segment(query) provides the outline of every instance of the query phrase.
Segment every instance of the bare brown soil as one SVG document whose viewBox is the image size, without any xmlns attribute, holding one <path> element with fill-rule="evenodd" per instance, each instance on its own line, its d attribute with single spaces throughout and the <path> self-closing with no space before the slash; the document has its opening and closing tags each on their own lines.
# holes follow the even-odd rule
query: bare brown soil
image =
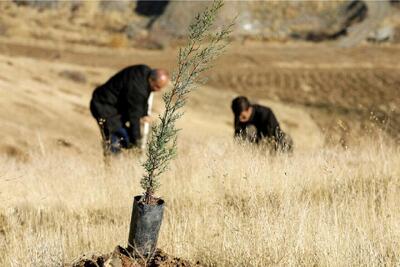
<svg viewBox="0 0 400 267">
<path fill-rule="evenodd" d="M 254 102 L 264 99 L 299 107 L 311 114 L 320 128 L 326 135 L 326 141 L 348 143 L 355 136 L 377 126 L 386 130 L 397 139 L 400 131 L 399 111 L 400 101 L 400 80 L 397 74 L 400 67 L 397 61 L 400 55 L 400 47 L 395 45 L 365 45 L 354 48 L 339 48 L 331 44 L 321 44 L 317 45 L 300 43 L 290 44 L 270 44 L 255 42 L 250 42 L 243 44 L 233 44 L 219 61 L 209 74 L 209 85 L 218 90 L 222 89 L 249 96 Z M 67 45 L 55 46 L 51 43 L 42 42 L 38 44 L 0 39 L 0 53 L 12 56 L 31 57 L 45 61 L 70 63 L 92 67 L 104 67 L 118 69 L 131 64 L 141 63 L 173 69 L 175 62 L 176 49 L 154 50 L 96 48 L 76 45 Z"/>
<path fill-rule="evenodd" d="M 70 265 L 66 265 L 65 267 L 121 267 L 140 267 L 144 266 L 149 267 L 187 267 L 202 266 L 199 262 L 194 264 L 186 260 L 177 257 L 171 256 L 159 249 L 155 253 L 153 258 L 149 260 L 131 258 L 124 248 L 117 246 L 113 252 L 105 255 L 84 255 L 80 258 Z"/>
</svg>

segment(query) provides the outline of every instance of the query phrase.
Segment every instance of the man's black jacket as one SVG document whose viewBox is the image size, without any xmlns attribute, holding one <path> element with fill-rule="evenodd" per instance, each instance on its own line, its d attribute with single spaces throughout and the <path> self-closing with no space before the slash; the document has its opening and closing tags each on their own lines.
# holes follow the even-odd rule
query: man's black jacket
<svg viewBox="0 0 400 267">
<path fill-rule="evenodd" d="M 255 104 L 250 106 L 254 108 L 251 116 L 248 122 L 244 123 L 240 122 L 238 117 L 235 117 L 235 136 L 241 136 L 245 133 L 246 127 L 250 125 L 254 125 L 257 129 L 256 142 L 258 142 L 263 138 L 274 138 L 277 140 L 279 139 L 279 135 L 281 131 L 279 124 L 274 114 L 270 108 Z"/>
<path fill-rule="evenodd" d="M 134 65 L 124 69 L 117 73 L 104 84 L 94 90 L 91 102 L 91 110 L 94 117 L 98 120 L 102 118 L 106 120 L 107 131 L 112 132 L 123 126 L 128 121 L 130 125 L 129 130 L 130 142 L 136 144 L 140 137 L 140 118 L 147 115 L 148 107 L 148 99 L 151 92 L 149 81 L 149 76 L 152 69 L 145 65 Z"/>
</svg>

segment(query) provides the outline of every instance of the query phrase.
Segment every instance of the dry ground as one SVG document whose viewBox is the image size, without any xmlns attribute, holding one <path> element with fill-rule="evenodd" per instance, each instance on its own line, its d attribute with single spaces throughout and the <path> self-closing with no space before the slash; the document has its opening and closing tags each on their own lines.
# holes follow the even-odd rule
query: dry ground
<svg viewBox="0 0 400 267">
<path fill-rule="evenodd" d="M 291 266 L 304 265 L 333 266 L 364 265 L 399 265 L 399 214 L 398 199 L 400 188 L 399 150 L 378 140 L 364 140 L 363 147 L 318 149 L 307 151 L 298 151 L 291 157 L 281 156 L 274 158 L 248 148 L 235 146 L 224 138 L 218 138 L 203 136 L 201 140 L 188 137 L 181 138 L 180 156 L 172 165 L 171 172 L 163 177 L 163 186 L 160 193 L 167 201 L 167 208 L 159 242 L 159 246 L 169 253 L 211 266 L 259 266 L 274 265 Z M 116 244 L 126 244 L 132 195 L 141 191 L 138 185 L 141 171 L 136 158 L 128 156 L 115 161 L 110 169 L 106 170 L 98 156 L 100 152 L 87 155 L 72 153 L 67 154 L 57 149 L 49 149 L 44 145 L 47 153 L 33 152 L 29 163 L 24 163 L 5 157 L 1 166 L 2 179 L 1 184 L 2 189 L 1 226 L 2 266 L 57 266 L 89 251 L 110 252 Z"/>
<path fill-rule="evenodd" d="M 399 80 L 398 76 L 400 48 L 395 46 L 363 46 L 352 49 L 340 49 L 327 45 L 289 44 L 284 45 L 248 43 L 244 45 L 234 44 L 209 74 L 210 82 L 194 93 L 181 124 L 180 152 L 171 169 L 163 178 L 160 194 L 165 198 L 167 205 L 159 246 L 168 253 L 212 266 L 319 265 L 323 266 L 400 265 L 399 195 L 400 187 L 399 148 L 395 138 L 398 134 Z M 142 63 L 169 68 L 174 67 L 176 51 L 172 48 L 162 51 L 149 51 L 130 49 L 95 48 L 74 44 L 56 44 L 45 41 L 12 40 L 2 38 L 0 42 L 0 146 L 0 266 L 58 266 L 88 251 L 110 252 L 117 244 L 126 244 L 132 196 L 140 193 L 139 180 L 142 172 L 139 157 L 126 155 L 114 161 L 110 169 L 104 169 L 97 127 L 87 108 L 93 87 L 103 82 L 119 68 L 129 64 Z M 294 155 L 271 157 L 264 152 L 232 143 L 232 117 L 229 109 L 230 99 L 239 94 L 244 94 L 273 108 L 284 129 L 293 136 L 296 146 Z M 370 111 L 376 111 L 378 121 L 384 119 L 387 131 L 376 129 L 377 124 L 369 121 Z M 157 95 L 154 111 L 161 112 L 162 106 Z"/>
</svg>

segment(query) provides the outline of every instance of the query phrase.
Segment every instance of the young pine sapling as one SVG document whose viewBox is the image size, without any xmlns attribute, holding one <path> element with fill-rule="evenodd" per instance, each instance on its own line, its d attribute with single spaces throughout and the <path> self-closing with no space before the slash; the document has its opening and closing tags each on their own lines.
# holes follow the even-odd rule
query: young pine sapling
<svg viewBox="0 0 400 267">
<path fill-rule="evenodd" d="M 223 0 L 215 0 L 211 6 L 196 16 L 194 20 L 189 26 L 188 41 L 187 45 L 179 50 L 177 70 L 173 73 L 172 80 L 172 88 L 162 96 L 165 107 L 165 111 L 159 117 L 159 122 L 152 127 L 152 134 L 147 146 L 146 159 L 143 165 L 145 172 L 141 180 L 141 186 L 145 190 L 144 197 L 145 204 L 151 204 L 155 203 L 157 199 L 154 195 L 160 184 L 159 178 L 168 168 L 169 162 L 176 156 L 177 150 L 177 134 L 179 130 L 176 126 L 176 122 L 183 114 L 182 108 L 185 106 L 188 95 L 195 87 L 195 83 L 200 81 L 199 76 L 211 67 L 211 62 L 222 53 L 228 42 L 228 38 L 232 30 L 233 23 L 223 27 L 217 33 L 209 34 L 218 12 L 223 6 Z"/>
</svg>

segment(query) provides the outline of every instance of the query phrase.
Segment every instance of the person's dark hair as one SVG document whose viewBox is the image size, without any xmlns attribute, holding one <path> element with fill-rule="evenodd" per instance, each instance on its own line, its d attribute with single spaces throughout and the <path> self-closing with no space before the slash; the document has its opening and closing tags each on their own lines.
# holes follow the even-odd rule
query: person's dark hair
<svg viewBox="0 0 400 267">
<path fill-rule="evenodd" d="M 231 108 L 235 116 L 239 116 L 241 112 L 246 110 L 250 107 L 250 103 L 248 99 L 247 98 L 243 96 L 240 96 L 233 99 L 231 106 Z"/>
</svg>

